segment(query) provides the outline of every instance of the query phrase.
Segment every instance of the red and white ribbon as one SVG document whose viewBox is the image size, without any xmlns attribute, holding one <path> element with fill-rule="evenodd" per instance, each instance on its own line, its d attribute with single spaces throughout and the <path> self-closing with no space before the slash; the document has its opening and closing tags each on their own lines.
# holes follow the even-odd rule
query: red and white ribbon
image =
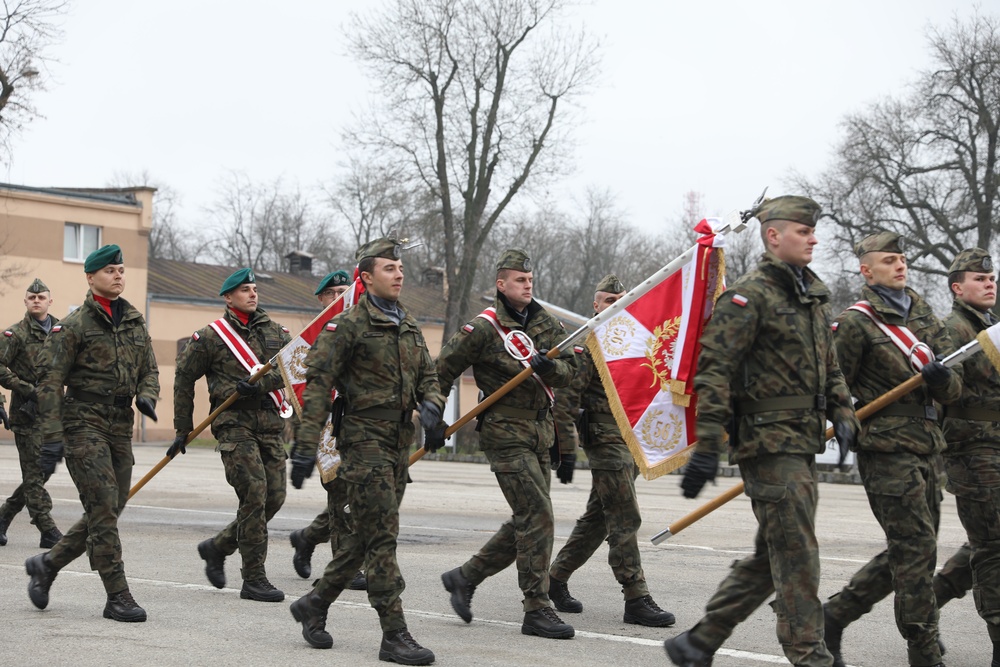
<svg viewBox="0 0 1000 667">
<path fill-rule="evenodd" d="M 893 343 L 906 357 L 914 370 L 919 371 L 927 364 L 935 360 L 935 355 L 932 349 L 926 344 L 922 342 L 905 326 L 895 325 L 885 322 L 868 301 L 859 301 L 847 309 L 863 313 L 873 321 L 880 330 L 888 336 Z"/>
<path fill-rule="evenodd" d="M 263 366 L 252 350 L 242 338 L 223 317 L 210 324 L 230 350 L 234 356 L 244 367 L 251 376 Z M 285 399 L 283 391 L 279 389 L 267 393 L 278 409 L 281 417 L 287 419 L 293 414 L 293 408 Z"/>
<path fill-rule="evenodd" d="M 500 323 L 497 317 L 495 308 L 489 307 L 477 316 L 489 322 L 504 342 L 505 348 L 509 354 L 526 368 L 530 367 L 530 359 L 535 350 L 533 342 L 527 334 L 520 330 L 512 330 Z M 555 401 L 554 392 L 537 373 L 533 373 L 532 377 L 545 392 L 549 399 L 550 405 L 554 405 Z"/>
</svg>

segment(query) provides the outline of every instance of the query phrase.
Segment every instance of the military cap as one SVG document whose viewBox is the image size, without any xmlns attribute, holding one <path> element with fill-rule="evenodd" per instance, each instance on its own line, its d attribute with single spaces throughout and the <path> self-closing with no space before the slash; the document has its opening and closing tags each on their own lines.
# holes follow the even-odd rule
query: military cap
<svg viewBox="0 0 1000 667">
<path fill-rule="evenodd" d="M 314 294 L 318 295 L 326 289 L 332 287 L 349 285 L 351 281 L 347 272 L 343 270 L 339 270 L 327 274 L 320 282 Z"/>
<path fill-rule="evenodd" d="M 860 258 L 864 255 L 871 252 L 882 252 L 903 254 L 905 252 L 902 237 L 899 233 L 885 231 L 873 234 L 866 237 L 855 246 L 855 253 Z"/>
<path fill-rule="evenodd" d="M 110 264 L 124 264 L 121 248 L 117 245 L 111 244 L 102 247 L 89 254 L 84 263 L 84 269 L 85 273 L 93 273 L 101 269 Z"/>
<path fill-rule="evenodd" d="M 815 227 L 821 213 L 821 208 L 819 204 L 810 198 L 802 196 L 786 195 L 767 199 L 759 205 L 754 214 L 761 223 L 773 220 L 786 220 L 806 225 L 810 227 Z"/>
<path fill-rule="evenodd" d="M 501 253 L 496 263 L 496 268 L 497 272 L 507 269 L 519 271 L 527 273 L 532 271 L 531 259 L 523 249 L 510 248 Z"/>
<path fill-rule="evenodd" d="M 613 274 L 608 274 L 598 283 L 595 291 L 600 292 L 604 292 L 612 294 L 619 294 L 626 291 L 624 286 L 618 278 Z"/>
<path fill-rule="evenodd" d="M 39 279 L 35 278 L 34 280 L 26 290 L 28 293 L 32 293 L 36 294 L 50 291 L 48 287 Z"/>
<path fill-rule="evenodd" d="M 370 241 L 359 248 L 356 253 L 356 260 L 360 262 L 362 260 L 371 257 L 380 257 L 393 260 L 397 260 L 401 257 L 402 245 L 403 241 L 397 240 L 396 238 L 389 236 Z"/>
<path fill-rule="evenodd" d="M 980 248 L 963 249 L 955 258 L 948 269 L 949 274 L 959 272 L 992 273 L 994 269 L 991 257 L 987 251 Z"/>
<path fill-rule="evenodd" d="M 222 285 L 218 295 L 222 296 L 243 284 L 252 284 L 256 282 L 255 276 L 251 268 L 244 268 L 236 271 L 227 278 Z"/>
</svg>

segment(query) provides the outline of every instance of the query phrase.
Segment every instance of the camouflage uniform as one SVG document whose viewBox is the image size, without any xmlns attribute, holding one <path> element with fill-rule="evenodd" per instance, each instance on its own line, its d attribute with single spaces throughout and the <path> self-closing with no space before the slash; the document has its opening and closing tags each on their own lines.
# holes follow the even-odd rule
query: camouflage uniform
<svg viewBox="0 0 1000 667">
<path fill-rule="evenodd" d="M 326 602 L 332 602 L 347 587 L 363 563 L 367 576 L 369 601 L 378 614 L 383 633 L 406 628 L 400 596 L 405 586 L 396 558 L 400 504 L 405 490 L 409 449 L 415 438 L 412 411 L 425 399 L 443 408 L 445 400 L 438 389 L 437 376 L 424 338 L 416 321 L 407 314 L 398 325 L 377 308 L 366 293 L 356 306 L 336 316 L 316 340 L 306 359 L 307 379 L 299 446 L 307 457 L 313 457 L 329 412 L 331 389 L 335 388 L 347 403 L 337 442 L 342 461 L 337 477 L 344 485 L 355 530 L 336 531 L 331 537 L 335 553 L 314 591 Z"/>
<path fill-rule="evenodd" d="M 23 481 L 0 508 L 0 520 L 8 523 L 26 506 L 32 522 L 43 533 L 57 528 L 50 515 L 52 505 L 50 496 L 43 486 L 46 480 L 38 465 L 41 442 L 41 434 L 37 422 L 38 403 L 28 399 L 41 377 L 39 358 L 48 333 L 31 315 L 25 315 L 23 320 L 11 326 L 0 339 L 0 384 L 12 391 L 10 417 L 11 429 L 14 433 Z M 50 324 L 54 326 L 60 321 L 50 314 Z"/>
<path fill-rule="evenodd" d="M 937 639 L 938 612 L 932 589 L 941 498 L 934 457 L 946 447 L 932 402 L 951 403 L 961 395 L 961 379 L 952 372 L 946 384 L 936 390 L 924 385 L 864 421 L 858 441 L 858 466 L 873 512 L 887 536 L 888 548 L 859 570 L 846 587 L 826 604 L 827 613 L 839 626 L 845 627 L 890 593 L 895 591 L 895 613 L 898 630 L 907 641 L 910 665 L 937 665 L 941 660 Z M 859 406 L 866 405 L 915 374 L 908 359 L 865 314 L 847 309 L 834 325 L 837 351 L 844 375 Z M 861 295 L 888 324 L 904 325 L 939 356 L 955 351 L 948 332 L 925 301 L 913 289 L 905 288 L 912 302 L 907 318 L 901 317 L 876 291 L 865 285 Z"/>
<path fill-rule="evenodd" d="M 234 489 L 239 500 L 237 518 L 216 535 L 212 542 L 215 548 L 227 557 L 239 549 L 242 560 L 241 574 L 245 582 L 266 578 L 265 565 L 268 543 L 267 523 L 282 506 L 286 495 L 286 455 L 282 436 L 284 422 L 271 398 L 264 393 L 279 389 L 284 385 L 280 372 L 275 368 L 256 383 L 262 391 L 255 397 L 240 399 L 212 422 L 212 433 L 218 441 L 227 481 Z M 179 436 L 193 431 L 194 384 L 200 377 L 206 376 L 212 410 L 234 393 L 237 382 L 248 378 L 248 372 L 212 327 L 205 327 L 194 334 L 177 357 L 174 391 L 174 427 Z M 263 364 L 290 341 L 289 330 L 274 322 L 261 307 L 251 314 L 246 326 L 228 307 L 223 316 Z"/>
<path fill-rule="evenodd" d="M 43 347 L 39 360 L 43 373 L 37 389 L 40 406 L 39 429 L 43 443 L 64 441 L 67 468 L 78 490 L 85 514 L 49 552 L 49 560 L 57 571 L 87 551 L 92 569 L 98 570 L 109 596 L 127 589 L 117 524 L 119 515 L 127 500 L 134 461 L 131 442 L 134 424 L 133 399 L 141 397 L 156 401 L 159 393 L 158 371 L 145 321 L 137 310 L 119 296 L 123 315 L 117 327 L 89 290 L 84 303 L 53 328 Z"/>
<path fill-rule="evenodd" d="M 555 436 L 549 398 L 537 382 L 528 379 L 506 394 L 482 416 L 479 426 L 481 445 L 513 514 L 478 552 L 461 567 L 461 574 L 473 587 L 516 562 L 519 586 L 524 594 L 523 609 L 528 612 L 550 607 L 548 573 L 554 536 L 554 522 L 550 496 L 550 448 Z M 445 345 L 436 361 L 443 394 L 448 393 L 456 379 L 471 365 L 478 387 L 488 396 L 525 368 L 506 352 L 501 338 L 491 324 L 482 318 L 475 318 L 456 333 Z M 523 326 L 510 316 L 499 292 L 494 304 L 499 323 L 509 329 L 525 331 L 538 350 L 555 348 L 566 335 L 559 321 L 534 301 L 527 306 L 527 324 Z M 571 347 L 554 359 L 555 367 L 543 379 L 551 387 L 566 387 L 577 371 L 575 355 Z"/>
<path fill-rule="evenodd" d="M 818 495 L 815 456 L 825 448 L 825 420 L 857 422 L 833 344 L 828 306 L 829 291 L 813 272 L 803 268 L 804 291 L 792 269 L 771 253 L 765 253 L 758 265 L 719 297 L 701 340 L 702 347 L 695 384 L 699 409 L 697 450 L 720 455 L 725 448 L 723 432 L 732 417 L 737 425 L 730 442 L 733 460 L 738 464 L 759 525 L 753 555 L 733 563 L 732 570 L 708 603 L 704 618 L 689 632 L 692 639 L 713 654 L 731 634 L 733 629 L 774 593 L 773 607 L 777 623 L 777 637 L 789 661 L 798 666 L 827 667 L 833 662 L 823 640 L 823 616 L 818 594 L 820 563 L 814 525 Z"/>
</svg>

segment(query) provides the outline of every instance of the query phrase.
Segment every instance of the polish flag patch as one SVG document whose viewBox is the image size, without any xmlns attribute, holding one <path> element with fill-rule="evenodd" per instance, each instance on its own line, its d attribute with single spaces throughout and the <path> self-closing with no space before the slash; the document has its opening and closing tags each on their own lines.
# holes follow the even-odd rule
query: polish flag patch
<svg viewBox="0 0 1000 667">
<path fill-rule="evenodd" d="M 287 327 L 283 326 L 280 326 L 281 330 L 285 333 L 290 333 L 290 331 Z"/>
<path fill-rule="evenodd" d="M 192 339 L 196 341 L 200 340 L 200 336 L 198 332 L 194 332 L 192 335 Z"/>
<path fill-rule="evenodd" d="M 333 323 L 328 323 L 326 327 L 326 330 L 331 332 L 335 332 L 337 328 L 337 324 Z"/>
<path fill-rule="evenodd" d="M 581 346 L 574 346 L 574 352 L 577 354 L 583 354 L 584 350 L 585 349 Z"/>
<path fill-rule="evenodd" d="M 836 321 L 832 323 L 831 327 L 832 331 L 836 331 L 839 325 L 839 323 L 840 322 Z"/>
<path fill-rule="evenodd" d="M 734 294 L 732 298 L 732 302 L 737 305 L 741 307 L 745 307 L 748 302 L 748 298 L 742 295 L 738 294 Z"/>
<path fill-rule="evenodd" d="M 12 337 L 13 336 L 13 332 L 11 330 L 7 330 L 3 332 L 4 336 L 8 337 Z"/>
<path fill-rule="evenodd" d="M 474 325 L 470 323 L 468 323 L 462 327 L 462 330 L 466 333 L 472 333 L 474 330 Z"/>
<path fill-rule="evenodd" d="M 62 325 L 56 325 L 52 327 L 51 331 L 52 333 L 56 333 L 62 330 Z"/>
</svg>

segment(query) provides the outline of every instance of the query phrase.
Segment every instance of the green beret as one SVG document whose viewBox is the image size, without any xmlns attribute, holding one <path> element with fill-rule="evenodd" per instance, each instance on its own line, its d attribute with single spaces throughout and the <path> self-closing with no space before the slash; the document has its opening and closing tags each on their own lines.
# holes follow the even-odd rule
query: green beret
<svg viewBox="0 0 1000 667">
<path fill-rule="evenodd" d="M 39 279 L 35 278 L 31 285 L 27 288 L 26 292 L 36 294 L 50 291 L 48 287 Z"/>
<path fill-rule="evenodd" d="M 124 264 L 121 248 L 117 245 L 106 245 L 91 253 L 86 259 L 84 265 L 84 269 L 85 273 L 93 273 L 101 269 L 110 264 Z"/>
<path fill-rule="evenodd" d="M 359 248 L 356 253 L 356 260 L 360 262 L 362 260 L 371 257 L 380 257 L 392 260 L 397 260 L 401 258 L 402 245 L 403 241 L 398 240 L 392 237 L 384 237 L 370 241 Z"/>
<path fill-rule="evenodd" d="M 959 272 L 992 273 L 994 269 L 991 257 L 987 251 L 980 248 L 963 249 L 955 258 L 948 269 L 949 274 Z"/>
<path fill-rule="evenodd" d="M 347 272 L 343 270 L 339 270 L 327 274 L 320 282 L 314 294 L 318 295 L 326 289 L 330 287 L 345 286 L 350 284 L 350 278 Z"/>
<path fill-rule="evenodd" d="M 496 268 L 497 272 L 506 269 L 515 270 L 528 273 L 532 271 L 532 267 L 530 258 L 524 250 L 512 248 L 506 250 L 501 253 L 496 263 Z"/>
<path fill-rule="evenodd" d="M 626 291 L 624 286 L 614 274 L 607 275 L 598 283 L 595 291 L 600 292 L 604 292 L 614 294 L 619 294 Z"/>
<path fill-rule="evenodd" d="M 880 232 L 866 237 L 855 246 L 855 252 L 859 259 L 864 255 L 871 252 L 882 252 L 904 254 L 905 252 L 903 240 L 900 234 L 893 232 Z"/>
<path fill-rule="evenodd" d="M 821 213 L 821 208 L 818 203 L 810 198 L 802 196 L 787 195 L 764 200 L 755 211 L 754 216 L 762 223 L 774 220 L 786 220 L 806 225 L 810 227 L 815 227 Z"/>
<path fill-rule="evenodd" d="M 252 284 L 256 282 L 255 276 L 251 268 L 244 268 L 236 271 L 227 278 L 222 285 L 218 295 L 222 296 L 243 284 Z"/>
</svg>

